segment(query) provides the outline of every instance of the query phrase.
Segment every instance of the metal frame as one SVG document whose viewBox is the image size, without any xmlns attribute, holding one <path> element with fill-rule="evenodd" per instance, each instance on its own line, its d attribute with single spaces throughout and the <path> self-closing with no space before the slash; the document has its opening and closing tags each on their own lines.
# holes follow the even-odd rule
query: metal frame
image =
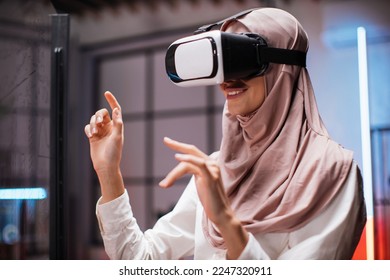
<svg viewBox="0 0 390 280">
<path fill-rule="evenodd" d="M 50 155 L 50 250 L 49 255 L 50 259 L 67 259 L 66 218 L 65 212 L 66 206 L 65 188 L 67 179 L 66 174 L 67 166 L 66 161 L 67 133 L 67 105 L 68 83 L 68 60 L 69 38 L 69 15 L 65 14 L 51 14 L 52 26 L 51 68 L 51 101 L 50 116 L 51 122 Z"/>
</svg>

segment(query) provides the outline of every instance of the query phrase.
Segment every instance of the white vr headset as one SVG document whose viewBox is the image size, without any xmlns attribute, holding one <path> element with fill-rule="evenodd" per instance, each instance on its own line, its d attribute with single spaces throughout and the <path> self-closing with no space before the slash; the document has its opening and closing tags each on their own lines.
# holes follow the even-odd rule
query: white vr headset
<svg viewBox="0 0 390 280">
<path fill-rule="evenodd" d="M 168 48 L 165 59 L 166 69 L 168 76 L 172 82 L 179 86 L 187 87 L 194 86 L 203 86 L 220 84 L 225 81 L 241 79 L 248 79 L 258 76 L 263 75 L 267 69 L 269 63 L 296 65 L 306 67 L 306 53 L 301 51 L 267 47 L 267 41 L 258 34 L 250 33 L 239 34 L 223 32 L 218 30 L 210 31 L 214 26 L 220 25 L 224 22 L 242 16 L 251 12 L 253 10 L 248 10 L 229 18 L 216 23 L 204 26 L 198 29 L 193 36 L 189 36 L 175 41 Z"/>
</svg>

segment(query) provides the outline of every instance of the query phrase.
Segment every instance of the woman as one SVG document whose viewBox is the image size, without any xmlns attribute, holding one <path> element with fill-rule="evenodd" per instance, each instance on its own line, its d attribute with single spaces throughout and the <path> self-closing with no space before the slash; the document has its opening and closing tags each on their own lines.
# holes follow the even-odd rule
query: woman
<svg viewBox="0 0 390 280">
<path fill-rule="evenodd" d="M 84 130 L 90 142 L 92 160 L 101 185 L 102 196 L 97 205 L 97 215 L 106 250 L 111 259 L 177 259 L 192 256 L 196 259 L 348 259 L 352 257 L 365 223 L 365 209 L 359 170 L 352 157 L 352 152 L 346 150 L 330 139 L 318 113 L 313 91 L 307 70 L 303 67 L 280 64 L 271 64 L 264 75 L 246 80 L 227 81 L 220 86 L 226 100 L 223 116 L 223 136 L 219 152 L 209 156 L 193 146 L 165 138 L 164 143 L 179 154 L 174 155 L 179 163 L 160 183 L 160 187 L 169 187 L 179 178 L 187 173 L 194 175 L 173 211 L 161 218 L 152 229 L 141 232 L 133 216 L 119 167 L 123 142 L 123 126 L 120 105 L 111 93 L 106 92 L 105 96 L 112 110 L 112 120 L 107 109 L 98 110 Z M 308 50 L 308 41 L 305 31 L 294 17 L 280 9 L 264 8 L 255 10 L 237 19 L 230 19 L 222 25 L 221 30 L 235 33 L 250 32 L 259 34 L 267 40 L 269 46 L 304 51 Z"/>
</svg>

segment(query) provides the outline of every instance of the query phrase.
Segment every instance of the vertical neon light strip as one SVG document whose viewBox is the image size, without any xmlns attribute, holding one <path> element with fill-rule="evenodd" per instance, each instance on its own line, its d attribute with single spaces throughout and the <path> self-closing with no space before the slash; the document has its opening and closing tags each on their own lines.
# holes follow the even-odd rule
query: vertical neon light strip
<svg viewBox="0 0 390 280">
<path fill-rule="evenodd" d="M 373 218 L 374 214 L 373 199 L 372 176 L 371 145 L 370 119 L 369 112 L 369 101 L 368 78 L 367 55 L 366 31 L 364 27 L 358 27 L 357 31 L 358 47 L 359 86 L 360 98 L 361 131 L 363 170 L 363 176 L 364 190 L 366 202 L 367 212 L 366 238 L 367 254 L 367 259 L 372 260 L 374 259 L 374 222 Z"/>
</svg>

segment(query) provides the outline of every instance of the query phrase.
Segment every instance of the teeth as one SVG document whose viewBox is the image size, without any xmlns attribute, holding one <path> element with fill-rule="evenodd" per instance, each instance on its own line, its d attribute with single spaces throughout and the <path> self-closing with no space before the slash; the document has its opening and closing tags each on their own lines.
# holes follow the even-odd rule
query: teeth
<svg viewBox="0 0 390 280">
<path fill-rule="evenodd" d="M 243 91 L 232 91 L 228 92 L 229 97 L 230 96 L 234 96 L 237 95 Z"/>
</svg>

